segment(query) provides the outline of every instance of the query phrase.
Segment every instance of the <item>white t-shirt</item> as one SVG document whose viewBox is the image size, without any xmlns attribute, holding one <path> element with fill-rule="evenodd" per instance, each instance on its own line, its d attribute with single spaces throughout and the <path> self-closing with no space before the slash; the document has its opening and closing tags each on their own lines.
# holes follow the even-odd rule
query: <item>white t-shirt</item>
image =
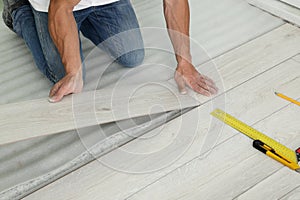
<svg viewBox="0 0 300 200">
<path fill-rule="evenodd" d="M 115 2 L 120 0 L 82 0 L 74 7 L 74 11 L 81 10 L 90 7 L 94 6 L 98 6 L 107 4 Z M 50 0 L 29 0 L 30 3 L 35 10 L 42 12 L 48 12 L 48 8 L 49 6 Z"/>
</svg>

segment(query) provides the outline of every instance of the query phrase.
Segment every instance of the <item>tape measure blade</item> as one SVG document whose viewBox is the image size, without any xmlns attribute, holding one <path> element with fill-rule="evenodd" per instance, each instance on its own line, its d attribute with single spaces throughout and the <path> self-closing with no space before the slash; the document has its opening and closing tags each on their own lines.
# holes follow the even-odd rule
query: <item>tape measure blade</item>
<svg viewBox="0 0 300 200">
<path fill-rule="evenodd" d="M 230 126 L 240 132 L 254 140 L 259 140 L 266 144 L 275 150 L 278 154 L 282 156 L 289 161 L 294 163 L 298 163 L 297 158 L 295 151 L 292 150 L 281 144 L 275 140 L 267 136 L 255 129 L 251 127 L 232 116 L 219 109 L 215 109 L 211 114 L 213 116 L 217 118 Z"/>
</svg>

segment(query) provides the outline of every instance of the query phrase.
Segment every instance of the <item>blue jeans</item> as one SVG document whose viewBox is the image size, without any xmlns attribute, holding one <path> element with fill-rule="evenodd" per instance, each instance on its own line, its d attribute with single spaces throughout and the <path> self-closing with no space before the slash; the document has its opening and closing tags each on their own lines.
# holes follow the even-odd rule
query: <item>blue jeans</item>
<svg viewBox="0 0 300 200">
<path fill-rule="evenodd" d="M 73 12 L 78 28 L 86 38 L 90 39 L 94 44 L 102 48 L 114 58 L 116 62 L 124 66 L 133 67 L 142 64 L 144 57 L 144 49 L 142 37 L 139 29 L 139 25 L 135 13 L 129 0 L 120 0 L 120 1 L 102 6 L 92 7 L 86 9 Z M 13 13 L 14 29 L 17 34 L 22 37 L 32 53 L 38 69 L 51 81 L 55 83 L 65 76 L 65 71 L 59 54 L 50 36 L 48 29 L 48 13 L 36 11 L 29 6 L 22 6 Z M 82 50 L 80 46 L 80 52 L 83 62 Z M 120 32 L 122 37 L 117 37 Z"/>
</svg>

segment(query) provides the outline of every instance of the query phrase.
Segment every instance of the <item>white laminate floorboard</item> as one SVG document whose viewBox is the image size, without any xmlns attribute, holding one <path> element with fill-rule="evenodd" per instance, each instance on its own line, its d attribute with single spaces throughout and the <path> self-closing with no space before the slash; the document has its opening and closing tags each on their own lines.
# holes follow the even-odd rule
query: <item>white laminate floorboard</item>
<svg viewBox="0 0 300 200">
<path fill-rule="evenodd" d="M 235 198 L 238 200 L 265 199 L 268 200 L 274 199 L 287 200 L 296 200 L 299 198 L 300 192 L 300 175 L 284 167 L 277 171 L 273 174 L 271 176 L 267 177 L 244 193 L 237 197 Z"/>
<path fill-rule="evenodd" d="M 295 61 L 300 62 L 300 55 L 298 55 L 292 58 L 295 60 Z"/>
<path fill-rule="evenodd" d="M 300 1 L 298 0 L 279 0 L 281 1 L 291 5 L 300 9 Z"/>
<path fill-rule="evenodd" d="M 248 0 L 248 1 L 250 4 L 255 6 L 270 13 L 283 19 L 297 25 L 298 26 L 300 26 L 300 9 L 299 9 L 281 1 L 277 0 Z"/>
<path fill-rule="evenodd" d="M 67 131 L 76 128 L 81 128 L 93 125 L 116 121 L 132 117 L 147 115 L 154 104 L 159 104 L 163 102 L 160 106 L 165 107 L 165 111 L 198 105 L 192 99 L 182 95 L 177 95 L 176 86 L 172 87 L 171 92 L 167 90 L 172 86 L 162 86 L 163 83 L 153 83 L 161 90 L 166 90 L 161 93 L 157 93 L 156 98 L 152 98 L 156 95 L 151 95 L 149 91 L 154 94 L 156 89 L 143 92 L 140 85 L 126 88 L 119 88 L 107 89 L 103 94 L 101 91 L 84 93 L 77 95 L 72 95 L 76 98 L 68 98 L 59 104 L 49 104 L 46 99 L 35 100 L 12 104 L 2 105 L 1 121 L 4 125 L 1 130 L 3 134 L 1 144 L 3 144 L 28 138 Z M 204 65 L 199 68 L 200 71 L 216 80 L 220 79 L 218 71 L 231 81 L 225 81 L 224 88 L 229 88 L 241 81 L 240 78 L 236 80 L 232 77 L 238 72 L 245 81 L 267 69 L 267 68 L 252 65 L 263 56 L 263 62 L 270 62 L 266 66 L 272 66 L 277 64 L 287 58 L 299 53 L 298 49 L 294 42 L 300 38 L 298 29 L 290 25 L 283 25 L 272 32 L 255 41 L 241 47 L 241 51 L 235 51 L 231 54 L 226 54 L 215 60 L 215 62 L 207 62 L 211 68 Z M 259 42 L 265 39 L 271 42 L 266 47 Z M 240 63 L 239 68 L 226 64 L 234 60 L 234 64 Z M 142 94 L 138 98 L 134 97 L 130 98 L 131 95 L 135 95 L 136 90 Z M 247 57 L 241 57 L 245 51 L 252 51 Z M 247 66 L 259 67 L 258 70 L 252 69 L 251 71 Z M 284 36 L 284 48 L 276 48 L 281 45 Z M 143 106 L 143 102 L 147 102 L 149 107 Z M 49 126 L 49 122 L 55 124 L 55 126 Z M 178 104 L 178 98 L 182 98 L 187 100 L 179 100 Z M 155 99 L 151 105 L 151 98 Z M 158 111 L 153 110 L 152 113 L 158 113 Z M 274 60 L 274 54 L 278 55 Z M 255 45 L 256 51 L 252 50 Z M 259 53 L 261 48 L 263 54 Z M 283 53 L 277 51 L 281 49 Z M 163 111 L 159 108 L 159 112 Z M 168 95 L 163 94 L 168 92 Z M 128 108 L 131 113 L 128 113 Z"/>
<path fill-rule="evenodd" d="M 109 123 L 100 127 L 104 129 L 105 135 L 98 134 L 99 126 L 85 128 L 79 135 L 76 130 L 65 132 L 58 134 L 35 138 L 0 146 L 0 192 L 10 188 L 18 196 L 12 196 L 11 199 L 29 194 L 26 188 L 30 191 L 38 189 L 41 185 L 35 187 L 29 184 L 22 188 L 14 186 L 30 183 L 35 183 L 41 176 L 52 174 L 67 165 L 72 165 L 73 159 L 82 154 L 86 153 L 86 149 L 106 138 L 120 131 L 120 123 Z M 280 19 L 249 5 L 245 0 L 218 0 L 214 1 L 208 0 L 190 0 L 191 10 L 191 37 L 204 48 L 211 57 L 215 57 L 256 38 L 285 23 Z M 0 104 L 5 104 L 47 97 L 51 86 L 47 79 L 41 75 L 34 65 L 31 55 L 23 41 L 0 22 L 0 64 Z M 172 78 L 176 63 L 173 55 L 165 53 L 156 49 L 152 50 L 146 49 L 146 55 L 144 63 L 148 65 L 138 67 L 138 72 L 126 77 L 126 84 L 139 84 L 150 81 L 165 81 L 169 78 Z M 161 0 L 146 1 L 132 0 L 141 27 L 165 27 L 162 4 Z M 100 78 L 103 80 L 102 88 L 108 88 L 130 70 L 114 64 L 104 76 Z M 295 49 L 291 49 L 290 43 L 298 41 L 290 38 L 282 45 L 278 45 L 278 54 L 271 54 L 279 59 L 271 62 L 270 65 L 285 59 L 287 54 L 283 53 L 284 47 L 293 53 Z M 102 52 L 97 57 L 97 65 L 92 69 L 87 70 L 92 74 L 108 64 L 106 54 Z M 87 39 L 81 38 L 85 58 L 95 47 Z M 193 49 L 192 53 L 197 67 L 203 60 L 207 59 L 207 55 L 201 54 Z M 246 72 L 247 76 L 241 82 L 266 69 L 256 65 L 257 73 Z M 144 35 L 144 39 L 147 38 L 146 45 L 156 38 L 151 35 Z M 133 122 L 147 122 L 149 118 L 137 118 Z M 132 124 L 130 120 L 122 121 L 122 126 Z M 167 66 L 173 70 L 166 70 L 160 66 Z M 48 176 L 51 182 L 56 179 L 52 176 Z M 86 161 L 75 165 L 81 166 L 87 163 Z M 62 170 L 59 177 L 67 173 Z M 249 54 L 249 51 L 237 55 Z M 236 78 L 233 74 L 230 78 Z M 239 83 L 238 79 L 234 79 Z"/>
<path fill-rule="evenodd" d="M 59 103 L 50 103 L 45 99 L 34 100 L 4 105 L 0 107 L 1 113 L 0 117 L 1 127 L 0 144 L 10 143 L 39 136 L 48 135 L 85 127 L 117 121 L 174 110 L 178 110 L 199 105 L 198 101 L 187 95 L 180 95 L 176 88 L 166 82 L 157 82 L 143 87 L 134 85 L 112 89 L 105 89 L 93 92 L 85 92 L 65 99 Z"/>
<path fill-rule="evenodd" d="M 123 199 L 141 190 L 143 195 L 143 188 L 152 183 L 160 183 L 160 179 L 176 169 L 185 175 L 186 170 L 180 167 L 193 159 L 200 162 L 207 162 L 207 157 L 201 158 L 200 154 L 210 150 L 215 143 L 220 144 L 237 133 L 226 126 L 221 132 L 220 127 L 221 123 L 214 121 L 209 114 L 212 108 L 223 104 L 224 97 L 220 96 L 212 104 L 208 103 L 198 109 L 188 113 L 177 119 L 167 124 L 161 129 L 157 129 L 135 142 L 130 143 L 96 161 L 30 195 L 26 199 L 39 199 L 42 195 L 43 199 L 95 199 L 99 198 L 110 199 Z M 283 60 L 274 64 L 274 59 L 283 55 L 274 56 L 278 50 L 296 55 L 298 50 L 293 53 L 286 51 L 296 44 L 287 42 L 298 33 L 282 34 L 290 27 L 294 33 L 299 31 L 288 24 L 284 29 L 275 30 L 267 36 L 260 38 L 233 51 L 219 58 L 219 63 L 223 63 L 220 69 L 227 67 L 228 71 L 224 70 L 220 72 L 224 80 L 225 90 L 233 89 L 226 93 L 226 110 L 240 119 L 252 125 L 276 111 L 289 103 L 276 97 L 273 92 L 275 89 L 279 91 L 288 91 L 287 95 L 298 96 L 296 87 L 299 83 L 299 63 L 292 60 L 278 66 Z M 242 162 L 245 157 L 238 157 L 238 152 L 233 148 L 233 144 L 229 142 L 227 148 L 230 156 L 224 156 L 224 160 L 208 159 L 209 163 L 204 170 L 198 170 L 200 174 L 194 173 L 195 178 L 201 177 L 204 181 L 210 180 L 214 173 L 223 172 L 232 168 L 236 162 Z M 165 199 L 160 196 L 172 199 L 172 193 L 177 194 L 180 190 L 175 183 L 190 179 L 176 177 L 167 180 L 162 188 L 167 187 L 169 196 L 164 196 L 165 190 L 161 189 L 151 191 L 145 190 L 146 196 L 151 197 L 157 194 L 158 199 Z M 248 65 L 242 73 L 228 73 L 235 68 L 240 69 L 242 64 L 248 56 Z M 244 76 L 254 71 L 259 72 L 263 69 L 263 73 L 259 73 L 248 78 L 249 80 L 244 80 Z M 244 144 L 250 144 L 247 139 L 234 137 L 234 141 L 244 141 Z M 168 146 L 172 146 L 160 154 L 149 154 L 161 151 Z M 281 48 L 274 48 L 284 42 L 288 44 Z M 246 146 L 236 146 L 244 150 Z M 262 49 L 257 51 L 250 51 L 250 49 Z M 152 141 L 146 139 L 156 136 Z M 76 192 L 70 189 L 76 187 Z M 190 125 L 196 121 L 197 125 Z M 211 139 L 213 143 L 206 143 Z M 210 165 L 217 162 L 221 163 L 214 165 Z M 232 158 L 237 158 L 233 163 Z M 172 143 L 178 144 L 173 147 Z M 218 149 L 222 151 L 221 145 Z"/>
<path fill-rule="evenodd" d="M 0 191 L 11 190 L 18 196 L 27 195 L 28 191 L 37 190 L 41 185 L 36 187 L 29 184 L 25 185 L 28 190 L 15 186 L 34 182 L 42 176 L 52 174 L 67 165 L 72 165 L 71 161 L 80 155 L 86 153 L 86 149 L 98 143 L 107 137 L 120 131 L 119 123 L 109 123 L 100 127 L 104 129 L 105 135 L 98 134 L 99 126 L 84 128 L 79 135 L 76 130 L 40 137 L 0 146 Z M 269 14 L 249 5 L 245 0 L 218 0 L 213 2 L 209 0 L 190 0 L 191 10 L 191 38 L 207 50 L 205 55 L 193 48 L 194 62 L 197 66 L 207 59 L 207 56 L 215 57 L 224 53 L 258 37 L 276 28 L 285 22 Z M 30 53 L 23 41 L 0 22 L 0 61 L 1 65 L 0 72 L 0 104 L 12 103 L 42 98 L 47 98 L 51 83 L 37 70 Z M 125 78 L 124 84 L 139 84 L 151 81 L 165 81 L 173 76 L 176 65 L 175 56 L 156 49 L 146 48 L 145 64 L 135 69 L 139 69 Z M 141 27 L 165 27 L 165 22 L 163 16 L 162 0 L 144 1 L 132 0 Z M 113 63 L 101 79 L 103 82 L 100 89 L 110 87 L 114 84 L 130 70 Z M 92 68 L 87 70 L 88 74 L 93 74 L 109 64 L 106 53 L 102 52 L 97 57 L 97 64 Z M 84 56 L 90 58 L 90 52 L 94 50 L 95 46 L 85 38 L 81 38 Z M 139 123 L 149 121 L 148 117 L 143 117 L 134 120 L 122 121 L 122 124 L 128 127 L 138 121 Z M 155 34 L 143 35 L 146 46 L 156 39 Z M 87 161 L 80 163 L 76 162 L 76 166 L 85 165 Z M 57 179 L 48 175 L 50 181 Z M 62 170 L 59 177 L 67 173 Z M 282 55 L 278 61 L 286 57 Z M 16 199 L 15 195 L 9 199 Z M 82 140 L 86 141 L 84 146 Z"/>
<path fill-rule="evenodd" d="M 238 133 L 230 138 L 230 131 L 224 129 L 228 139 L 223 143 L 217 146 L 204 158 L 198 158 L 178 168 L 167 175 L 128 198 L 130 200 L 145 199 L 183 199 L 187 200 L 200 199 L 233 199 L 241 194 L 245 195 L 246 199 L 278 199 L 288 193 L 294 188 L 298 187 L 299 184 L 295 184 L 299 178 L 299 174 L 291 170 L 287 170 L 286 174 L 279 175 L 275 172 L 285 166 L 261 153 L 252 147 L 252 140 L 240 133 Z M 250 90 L 247 86 L 251 81 L 244 84 L 244 88 L 248 93 L 248 98 L 254 98 L 251 104 L 243 104 L 247 101 L 236 100 L 237 93 L 244 94 L 237 88 L 227 95 L 234 101 L 227 101 L 230 113 L 241 112 L 239 119 L 249 116 L 258 119 L 257 123 L 250 123 L 253 127 L 274 138 L 290 148 L 295 149 L 299 147 L 300 141 L 299 106 L 291 104 L 287 107 L 274 106 L 279 99 L 270 92 L 255 93 L 255 90 L 260 90 L 256 84 L 266 85 L 260 87 L 266 87 L 279 89 L 287 93 L 295 98 L 299 98 L 298 87 L 300 83 L 300 64 L 292 60 L 286 62 L 266 73 L 256 79 L 257 83 L 252 85 L 257 89 Z M 247 191 L 266 179 L 271 181 L 261 184 L 270 188 L 259 187 L 247 195 Z M 268 107 L 273 107 L 273 113 L 266 117 L 262 115 L 267 113 Z M 280 77 L 284 74 L 292 79 L 284 81 Z M 248 113 L 257 107 L 261 105 L 259 112 Z M 273 82 L 270 82 L 269 76 L 273 76 Z M 290 74 L 297 73 L 294 77 Z M 286 178 L 287 173 L 290 179 Z M 264 101 L 269 101 L 265 105 Z M 262 194 L 267 190 L 266 194 Z M 267 196 L 273 192 L 269 197 Z"/>
</svg>

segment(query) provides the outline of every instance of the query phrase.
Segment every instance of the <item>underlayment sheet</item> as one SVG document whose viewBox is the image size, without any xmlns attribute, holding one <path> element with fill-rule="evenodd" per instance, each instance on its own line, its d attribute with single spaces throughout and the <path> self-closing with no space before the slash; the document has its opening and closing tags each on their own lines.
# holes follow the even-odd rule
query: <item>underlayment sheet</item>
<svg viewBox="0 0 300 200">
<path fill-rule="evenodd" d="M 20 197 L 32 188 L 21 189 L 14 186 L 25 182 L 41 180 L 40 176 L 49 174 L 63 166 L 68 165 L 75 158 L 83 153 L 90 147 L 101 141 L 105 138 L 113 135 L 123 129 L 134 128 L 138 124 L 145 123 L 152 119 L 160 119 L 163 115 L 141 117 L 137 119 L 102 125 L 103 134 L 99 134 L 99 125 L 81 130 L 79 135 L 76 131 L 71 131 L 54 135 L 32 139 L 11 144 L 0 146 L 0 192 L 0 199 L 5 199 L 9 196 L 2 196 L 7 190 L 16 197 Z M 282 21 L 266 13 L 247 4 L 246 0 L 217 0 L 213 2 L 209 0 L 190 0 L 191 10 L 191 35 L 193 42 L 197 43 L 196 47 L 192 47 L 195 65 L 199 65 L 210 58 L 220 55 L 281 25 Z M 146 57 L 143 65 L 135 69 L 124 68 L 114 63 L 105 53 L 98 49 L 86 39 L 82 38 L 84 53 L 87 60 L 87 81 L 85 90 L 107 87 L 116 87 L 115 83 L 140 85 L 146 83 L 164 80 L 172 78 L 176 64 L 173 55 L 158 44 L 157 40 L 162 36 L 167 37 L 167 31 L 151 27 L 165 27 L 162 9 L 162 0 L 154 0 L 150 1 L 134 0 L 133 2 L 141 27 L 148 27 L 142 30 L 146 49 Z M 46 98 L 51 87 L 51 83 L 39 73 L 34 64 L 30 53 L 25 46 L 22 40 L 4 26 L 3 22 L 0 22 L 0 96 L 0 104 L 4 104 L 39 98 Z M 86 164 L 87 160 L 77 160 L 76 167 Z M 97 73 L 102 70 L 104 72 L 101 76 L 101 81 L 97 82 L 99 78 Z M 207 54 L 199 54 L 198 47 L 202 47 L 201 51 Z M 166 49 L 171 48 L 167 45 Z"/>
</svg>

